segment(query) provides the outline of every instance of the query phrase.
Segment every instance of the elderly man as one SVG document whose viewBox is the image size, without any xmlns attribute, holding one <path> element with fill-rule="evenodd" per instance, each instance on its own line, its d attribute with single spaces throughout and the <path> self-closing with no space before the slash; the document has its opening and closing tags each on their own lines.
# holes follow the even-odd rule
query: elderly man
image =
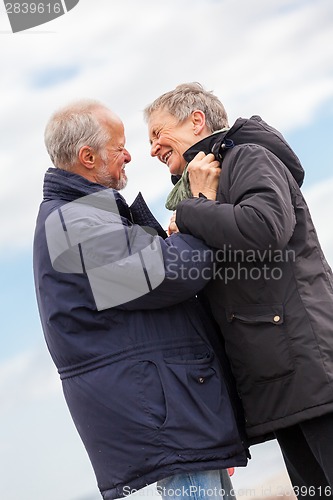
<svg viewBox="0 0 333 500">
<path fill-rule="evenodd" d="M 164 498 L 173 497 L 177 488 L 183 496 L 196 495 L 206 499 L 215 490 L 216 498 L 226 498 L 231 493 L 228 475 L 220 469 L 246 464 L 246 456 L 219 363 L 208 339 L 214 328 L 194 297 L 212 275 L 211 251 L 200 241 L 189 235 L 172 235 L 168 239 L 140 197 L 129 207 L 118 191 L 126 186 L 126 167 L 131 158 L 125 147 L 124 127 L 120 119 L 102 104 L 94 101 L 80 101 L 58 111 L 51 117 L 45 132 L 46 147 L 55 166 L 45 173 L 44 196 L 38 217 L 34 243 L 34 276 L 41 320 L 48 348 L 60 375 L 67 404 L 92 463 L 103 498 L 107 500 L 123 496 L 158 480 L 159 491 Z"/>
</svg>

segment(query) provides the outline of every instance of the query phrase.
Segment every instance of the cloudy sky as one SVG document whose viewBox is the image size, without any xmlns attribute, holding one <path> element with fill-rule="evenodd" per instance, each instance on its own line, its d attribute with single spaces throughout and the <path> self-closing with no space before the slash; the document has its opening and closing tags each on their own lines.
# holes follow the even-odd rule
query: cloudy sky
<svg viewBox="0 0 333 500">
<path fill-rule="evenodd" d="M 128 147 L 133 160 L 127 169 L 130 183 L 123 193 L 130 203 L 140 189 L 156 215 L 166 224 L 169 215 L 163 207 L 163 201 L 170 187 L 168 169 L 150 156 L 146 128 L 142 116 L 142 109 L 160 94 L 183 82 L 198 81 L 218 95 L 226 106 L 231 124 L 236 118 L 258 114 L 283 133 L 300 158 L 306 170 L 304 189 L 323 246 L 329 261 L 333 264 L 333 233 L 331 227 L 333 212 L 333 0 L 143 0 L 80 0 L 79 4 L 67 14 L 51 22 L 25 32 L 12 34 L 3 3 L 0 4 L 0 98 L 2 173 L 0 188 L 1 231 L 0 236 L 1 306 L 0 395 L 0 497 L 9 500 L 94 500 L 99 498 L 89 462 L 66 409 L 57 375 L 44 344 L 35 301 L 31 264 L 31 250 L 35 219 L 41 197 L 43 175 L 50 163 L 43 144 L 43 130 L 48 117 L 59 106 L 79 97 L 99 99 L 114 110 L 124 120 Z M 265 474 L 275 473 L 282 468 L 281 459 L 272 445 L 255 452 L 252 467 L 265 468 Z M 248 472 L 237 472 L 240 483 L 253 480 Z"/>
</svg>

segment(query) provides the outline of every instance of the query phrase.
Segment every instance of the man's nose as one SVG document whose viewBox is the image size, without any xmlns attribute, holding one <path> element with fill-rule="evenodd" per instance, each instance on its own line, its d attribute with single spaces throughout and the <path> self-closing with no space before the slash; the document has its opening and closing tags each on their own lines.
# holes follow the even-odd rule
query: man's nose
<svg viewBox="0 0 333 500">
<path fill-rule="evenodd" d="M 125 149 L 124 152 L 124 159 L 125 163 L 129 163 L 131 160 L 131 156 L 129 152 Z"/>
</svg>

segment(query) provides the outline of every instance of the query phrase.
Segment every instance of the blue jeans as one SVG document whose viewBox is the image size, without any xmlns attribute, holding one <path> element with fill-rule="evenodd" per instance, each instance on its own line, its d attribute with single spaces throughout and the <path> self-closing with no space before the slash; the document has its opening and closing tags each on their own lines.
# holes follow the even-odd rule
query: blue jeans
<svg viewBox="0 0 333 500">
<path fill-rule="evenodd" d="M 192 473 L 188 473 L 178 474 L 158 481 L 157 485 L 157 489 L 163 500 L 181 500 L 185 499 L 192 500 L 236 500 L 232 488 L 232 484 L 227 470 L 214 470 L 212 471 L 203 471 Z"/>
</svg>

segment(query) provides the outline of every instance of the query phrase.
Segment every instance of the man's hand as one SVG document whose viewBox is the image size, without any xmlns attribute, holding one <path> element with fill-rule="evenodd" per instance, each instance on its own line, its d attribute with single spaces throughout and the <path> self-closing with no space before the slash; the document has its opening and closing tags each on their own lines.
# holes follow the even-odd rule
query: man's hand
<svg viewBox="0 0 333 500">
<path fill-rule="evenodd" d="M 177 226 L 175 221 L 176 219 L 176 211 L 174 211 L 172 217 L 171 217 L 169 225 L 167 230 L 167 234 L 170 236 L 171 234 L 179 232 L 179 230 Z"/>
<path fill-rule="evenodd" d="M 201 193 L 211 200 L 215 200 L 221 171 L 220 164 L 211 153 L 207 155 L 203 152 L 199 152 L 195 157 L 188 165 L 188 171 L 191 190 L 194 197 L 198 197 L 200 192 Z"/>
</svg>

